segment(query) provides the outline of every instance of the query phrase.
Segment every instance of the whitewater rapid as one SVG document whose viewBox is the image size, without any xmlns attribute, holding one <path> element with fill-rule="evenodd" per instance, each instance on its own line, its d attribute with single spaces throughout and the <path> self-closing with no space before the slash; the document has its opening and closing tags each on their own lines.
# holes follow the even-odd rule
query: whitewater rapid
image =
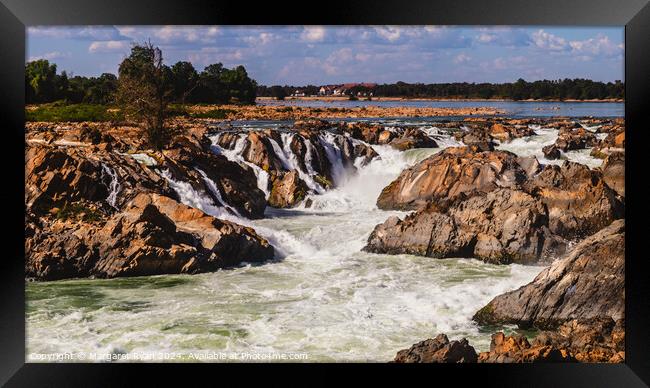
<svg viewBox="0 0 650 388">
<path fill-rule="evenodd" d="M 82 279 L 27 284 L 27 353 L 69 352 L 103 352 L 113 354 L 129 354 L 141 352 L 175 352 L 183 356 L 216 352 L 300 353 L 308 355 L 305 361 L 390 361 L 397 351 L 439 333 L 445 333 L 452 339 L 467 338 L 478 351 L 488 350 L 492 331 L 481 331 L 470 317 L 496 295 L 528 283 L 541 271 L 541 267 L 516 265 L 493 265 L 470 259 L 435 259 L 406 255 L 373 254 L 360 251 L 374 227 L 392 215 L 405 216 L 405 212 L 390 212 L 377 209 L 376 200 L 381 190 L 404 169 L 437 152 L 440 148 L 397 151 L 387 146 L 373 146 L 380 156 L 354 174 L 338 178 L 339 188 L 323 192 L 314 187 L 310 196 L 312 206 L 289 209 L 266 208 L 266 219 L 249 220 L 238 215 L 225 201 L 220 204 L 194 190 L 188 183 L 175 181 L 167 171 L 160 172 L 185 203 L 215 216 L 252 227 L 276 248 L 276 260 L 262 265 L 245 264 L 237 268 L 196 275 L 171 275 L 103 280 Z M 521 154 L 537 155 L 554 134 L 541 128 L 531 142 L 516 140 L 500 147 Z M 214 149 L 235 161 L 246 164 L 239 154 L 242 147 L 238 144 L 233 151 Z M 435 139 L 442 147 L 459 145 L 449 136 Z M 268 180 L 251 166 L 257 174 L 258 184 L 268 194 Z M 285 163 L 295 164 L 284 144 L 276 144 L 284 153 Z M 435 127 L 421 129 L 432 136 L 440 134 Z"/>
</svg>

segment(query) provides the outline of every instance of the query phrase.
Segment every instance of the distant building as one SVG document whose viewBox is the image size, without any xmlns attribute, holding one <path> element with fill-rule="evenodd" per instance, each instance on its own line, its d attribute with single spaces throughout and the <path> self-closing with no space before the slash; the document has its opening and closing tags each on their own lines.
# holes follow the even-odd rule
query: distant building
<svg viewBox="0 0 650 388">
<path fill-rule="evenodd" d="M 303 97 L 305 96 L 305 92 L 300 90 L 295 90 L 293 94 L 292 95 L 292 96 L 297 97 Z"/>
<path fill-rule="evenodd" d="M 346 84 L 332 85 L 327 85 L 321 86 L 318 94 L 324 96 L 331 95 L 338 96 L 342 96 L 348 94 L 350 89 L 356 87 L 362 87 L 372 89 L 378 85 L 375 83 L 344 83 Z M 357 92 L 357 95 L 361 95 L 366 96 L 368 92 Z"/>
<path fill-rule="evenodd" d="M 337 86 L 338 85 L 324 85 L 326 86 L 322 86 L 319 90 L 319 95 L 332 95 Z"/>
</svg>

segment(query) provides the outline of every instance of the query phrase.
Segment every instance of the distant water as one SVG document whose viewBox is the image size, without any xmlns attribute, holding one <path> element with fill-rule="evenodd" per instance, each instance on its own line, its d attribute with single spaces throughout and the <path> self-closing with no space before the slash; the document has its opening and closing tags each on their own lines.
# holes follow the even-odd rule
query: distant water
<svg viewBox="0 0 650 388">
<path fill-rule="evenodd" d="M 347 100 L 333 101 L 309 100 L 287 100 L 283 101 L 267 100 L 257 101 L 262 105 L 275 105 L 326 108 L 348 108 L 369 106 L 382 107 L 459 108 L 489 107 L 504 110 L 506 116 L 519 117 L 548 117 L 552 116 L 585 117 L 589 116 L 600 117 L 624 117 L 624 103 L 596 102 L 547 102 L 483 101 L 423 101 L 419 100 L 385 101 L 380 100 L 366 101 L 351 101 Z"/>
</svg>

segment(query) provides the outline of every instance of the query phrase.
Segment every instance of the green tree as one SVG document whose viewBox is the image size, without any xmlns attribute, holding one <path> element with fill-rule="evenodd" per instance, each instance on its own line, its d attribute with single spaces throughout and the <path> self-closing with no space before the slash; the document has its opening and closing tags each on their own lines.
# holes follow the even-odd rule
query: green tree
<svg viewBox="0 0 650 388">
<path fill-rule="evenodd" d="M 283 87 L 278 85 L 275 85 L 270 88 L 270 93 L 272 97 L 278 100 L 283 100 L 286 98 L 287 94 Z"/>
<path fill-rule="evenodd" d="M 116 94 L 116 100 L 126 115 L 136 120 L 144 127 L 148 142 L 157 149 L 161 149 L 166 145 L 173 135 L 171 128 L 165 126 L 165 121 L 168 111 L 168 106 L 172 97 L 172 71 L 164 64 L 161 50 L 149 43 L 132 47 L 130 56 L 123 60 L 119 67 L 118 87 Z"/>
<path fill-rule="evenodd" d="M 53 101 L 57 97 L 56 72 L 57 68 L 55 64 L 50 64 L 48 60 L 42 59 L 27 63 L 25 71 L 26 82 L 32 90 L 28 93 L 25 94 L 32 98 L 26 102 L 30 103 L 34 102 L 36 103 Z"/>
<path fill-rule="evenodd" d="M 198 86 L 199 76 L 193 65 L 189 62 L 183 61 L 179 61 L 171 67 L 171 70 L 173 78 L 173 93 L 175 100 L 180 102 L 184 105 L 186 100 Z"/>
</svg>

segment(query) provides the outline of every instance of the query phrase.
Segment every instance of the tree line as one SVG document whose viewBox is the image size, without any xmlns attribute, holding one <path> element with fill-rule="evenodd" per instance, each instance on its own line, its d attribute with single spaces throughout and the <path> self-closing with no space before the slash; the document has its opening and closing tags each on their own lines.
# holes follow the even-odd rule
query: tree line
<svg viewBox="0 0 650 388">
<path fill-rule="evenodd" d="M 390 84 L 381 84 L 372 88 L 361 86 L 354 86 L 347 90 L 346 94 L 351 95 L 364 94 L 379 97 L 436 98 L 494 99 L 524 100 L 528 99 L 551 100 L 562 100 L 573 99 L 577 100 L 598 99 L 624 99 L 624 82 L 618 81 L 605 83 L 586 79 L 575 79 L 543 80 L 531 82 L 520 79 L 512 83 L 440 83 L 432 84 L 399 82 Z M 272 97 L 281 99 L 292 94 L 298 89 L 308 95 L 318 95 L 319 87 L 313 85 L 303 86 L 284 86 L 276 85 L 271 87 L 265 86 L 257 86 L 257 96 Z"/>
<path fill-rule="evenodd" d="M 251 104 L 255 102 L 257 83 L 248 76 L 246 69 L 242 65 L 229 70 L 220 63 L 208 65 L 199 73 L 190 62 L 181 61 L 169 66 L 160 63 L 160 76 L 170 102 L 220 104 L 233 103 Z M 65 101 L 69 103 L 115 104 L 120 77 L 110 73 L 104 73 L 97 77 L 69 76 L 65 70 L 57 75 L 57 65 L 44 59 L 26 62 L 25 71 L 26 104 L 45 103 L 57 101 Z M 134 46 L 131 56 L 125 59 L 120 66 L 143 56 L 143 46 Z"/>
</svg>

